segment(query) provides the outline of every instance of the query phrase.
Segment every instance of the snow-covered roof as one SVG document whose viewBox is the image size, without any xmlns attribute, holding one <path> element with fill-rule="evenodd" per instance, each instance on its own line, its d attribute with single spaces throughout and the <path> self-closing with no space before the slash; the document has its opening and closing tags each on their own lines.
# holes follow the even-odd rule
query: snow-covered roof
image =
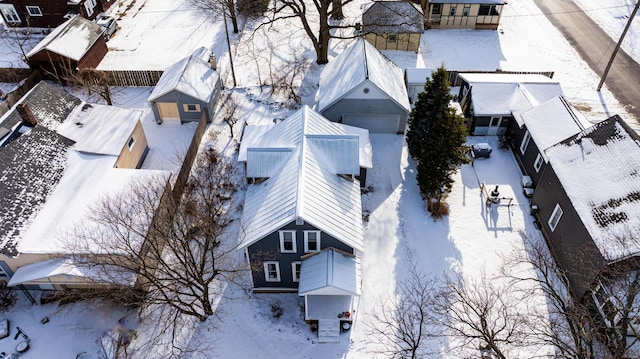
<svg viewBox="0 0 640 359">
<path fill-rule="evenodd" d="M 27 283 L 51 279 L 59 276 L 63 276 L 68 280 L 72 277 L 86 279 L 92 281 L 112 282 L 116 277 L 111 273 L 107 276 L 103 275 L 97 267 L 82 267 L 76 264 L 70 259 L 52 259 L 23 266 L 17 269 L 9 281 L 8 286 L 14 286 Z M 117 282 L 123 284 L 133 284 L 135 277 L 131 272 L 130 275 L 117 278 Z M 117 270 L 117 268 L 112 269 Z"/>
<path fill-rule="evenodd" d="M 515 117 L 518 124 L 522 126 L 524 124 L 539 149 L 543 150 L 561 141 L 577 134 L 591 125 L 582 114 L 562 96 L 557 96 Z M 546 157 L 544 150 L 541 154 Z"/>
<path fill-rule="evenodd" d="M 552 98 L 563 94 L 559 82 L 545 76 L 537 74 L 513 74 L 491 73 L 464 73 L 459 76 L 471 86 L 471 93 L 474 115 L 480 116 L 487 115 L 515 115 L 528 110 Z"/>
<path fill-rule="evenodd" d="M 364 39 L 359 39 L 355 41 L 334 59 L 329 62 L 321 73 L 318 92 L 318 108 L 320 112 L 332 105 L 365 81 L 369 80 L 401 107 L 409 111 L 410 107 L 407 91 L 405 87 L 402 70 L 386 58 L 372 45 Z"/>
<path fill-rule="evenodd" d="M 142 110 L 135 110 L 96 104 L 85 104 L 57 129 L 58 133 L 77 142 L 73 149 L 83 152 L 96 154 L 119 155 L 126 142 L 139 120 L 142 114 Z"/>
<path fill-rule="evenodd" d="M 208 58 L 211 52 L 205 48 L 198 48 L 193 53 L 167 68 L 162 75 L 148 99 L 148 101 L 152 101 L 172 91 L 177 91 L 197 99 L 203 102 L 208 102 L 217 85 L 220 80 L 219 75 L 216 70 L 211 67 Z"/>
<path fill-rule="evenodd" d="M 640 253 L 640 179 L 637 172 L 640 167 L 640 139 L 636 133 L 628 127 L 620 117 L 616 115 L 591 127 L 572 137 L 546 150 L 547 156 L 573 206 L 605 259 L 615 261 L 622 258 Z"/>
<path fill-rule="evenodd" d="M 268 179 L 261 183 L 250 185 L 247 190 L 242 220 L 245 237 L 242 246 L 246 247 L 285 225 L 300 218 L 355 249 L 362 250 L 363 245 L 360 188 L 358 181 L 342 178 L 339 174 L 359 174 L 358 138 L 347 134 L 314 111 L 305 106 L 256 140 L 256 148 L 247 147 L 247 176 L 253 172 L 269 173 Z M 279 149 L 280 156 L 265 166 L 264 157 L 253 156 L 252 152 L 260 153 L 263 149 L 269 153 Z M 257 164 L 253 160 L 263 161 Z"/>
<path fill-rule="evenodd" d="M 435 4 L 483 4 L 494 5 L 507 4 L 506 0 L 430 0 L 430 3 Z"/>
<path fill-rule="evenodd" d="M 362 16 L 362 28 L 365 33 L 369 32 L 380 33 L 420 33 L 424 32 L 424 16 L 422 10 L 419 5 L 405 1 L 375 1 L 367 3 Z"/>
<path fill-rule="evenodd" d="M 93 45 L 96 41 L 102 37 L 103 29 L 101 26 L 80 16 L 75 16 L 57 27 L 32 49 L 26 56 L 31 57 L 43 50 L 47 50 L 75 61 L 79 61 Z"/>
<path fill-rule="evenodd" d="M 415 84 L 424 85 L 426 82 L 426 80 L 431 78 L 432 74 L 436 69 L 430 68 L 406 68 L 405 71 L 405 77 L 407 85 Z"/>
<path fill-rule="evenodd" d="M 361 272 L 359 259 L 354 256 L 342 253 L 332 248 L 330 248 L 303 259 L 301 265 L 299 287 L 298 292 L 300 296 L 307 295 L 360 295 Z"/>
</svg>

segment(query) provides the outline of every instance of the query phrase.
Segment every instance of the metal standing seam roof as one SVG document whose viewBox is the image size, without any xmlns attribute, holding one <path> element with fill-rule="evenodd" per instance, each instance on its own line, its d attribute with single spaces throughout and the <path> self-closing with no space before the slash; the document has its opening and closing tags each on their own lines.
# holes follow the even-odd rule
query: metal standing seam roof
<svg viewBox="0 0 640 359">
<path fill-rule="evenodd" d="M 640 241 L 638 237 L 640 230 L 640 178 L 637 173 L 640 168 L 640 137 L 617 115 L 583 130 L 578 134 L 547 149 L 545 153 L 573 206 L 604 258 L 611 262 L 640 253 Z"/>
<path fill-rule="evenodd" d="M 216 84 L 220 81 L 219 74 L 214 70 L 206 59 L 212 53 L 204 48 L 198 48 L 190 56 L 186 57 L 167 68 L 163 73 L 160 79 L 149 96 L 148 101 L 152 101 L 174 90 L 197 99 L 203 102 L 208 102 L 211 95 L 216 90 Z"/>
<path fill-rule="evenodd" d="M 363 239 L 360 190 L 358 181 L 351 182 L 339 176 L 337 171 L 346 163 L 336 158 L 337 151 L 333 152 L 327 149 L 336 144 L 344 145 L 340 140 L 349 141 L 354 145 L 346 145 L 350 153 L 342 153 L 343 157 L 353 158 L 345 162 L 354 167 L 354 173 L 359 173 L 358 158 L 358 141 L 356 137 L 343 134 L 320 135 L 321 132 L 340 132 L 331 125 L 333 124 L 306 106 L 301 109 L 263 135 L 257 142 L 260 147 L 268 148 L 282 146 L 289 148 L 281 158 L 271 164 L 271 176 L 263 183 L 250 185 L 246 195 L 242 220 L 244 233 L 243 247 L 249 246 L 284 225 L 300 218 L 355 249 L 362 250 Z M 247 155 L 247 170 L 251 171 L 253 156 Z"/>
<path fill-rule="evenodd" d="M 33 56 L 43 50 L 46 50 L 71 59 L 75 61 L 79 61 L 93 45 L 96 41 L 102 37 L 103 29 L 101 26 L 80 16 L 75 16 L 57 27 L 35 46 L 26 56 L 28 58 Z"/>
<path fill-rule="evenodd" d="M 304 258 L 301 265 L 299 287 L 298 292 L 300 296 L 309 295 L 360 295 L 360 285 L 361 271 L 359 259 L 357 257 L 344 254 L 331 248 Z"/>
<path fill-rule="evenodd" d="M 321 74 L 318 93 L 318 108 L 320 112 L 331 106 L 353 90 L 364 81 L 369 80 L 383 92 L 389 96 L 397 105 L 410 112 L 410 106 L 403 76 L 402 70 L 385 57 L 367 41 L 361 38 L 355 41 L 339 55 L 328 63 Z"/>
</svg>

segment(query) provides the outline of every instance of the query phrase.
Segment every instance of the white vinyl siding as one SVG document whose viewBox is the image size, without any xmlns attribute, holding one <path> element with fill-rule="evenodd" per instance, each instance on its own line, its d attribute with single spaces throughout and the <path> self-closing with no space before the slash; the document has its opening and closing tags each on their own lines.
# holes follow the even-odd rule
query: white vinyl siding
<svg viewBox="0 0 640 359">
<path fill-rule="evenodd" d="M 528 130 L 527 130 L 520 146 L 520 151 L 523 155 L 524 154 L 529 143 L 531 138 L 531 136 Z"/>
<path fill-rule="evenodd" d="M 304 249 L 305 253 L 314 252 L 320 251 L 321 246 L 320 242 L 321 238 L 321 231 L 304 231 Z"/>
<path fill-rule="evenodd" d="M 296 231 L 290 230 L 283 230 L 279 232 L 280 244 L 280 253 L 297 253 L 296 242 Z"/>
<path fill-rule="evenodd" d="M 265 280 L 268 282 L 280 282 L 280 271 L 279 262 L 275 261 L 265 261 L 264 264 Z"/>
<path fill-rule="evenodd" d="M 293 261 L 291 265 L 292 269 L 292 277 L 294 282 L 299 282 L 300 278 L 301 261 L 295 261 L 294 263 Z"/>
<path fill-rule="evenodd" d="M 553 232 L 562 216 L 563 212 L 559 204 L 556 204 L 555 208 L 549 219 L 548 223 L 551 230 Z"/>
</svg>

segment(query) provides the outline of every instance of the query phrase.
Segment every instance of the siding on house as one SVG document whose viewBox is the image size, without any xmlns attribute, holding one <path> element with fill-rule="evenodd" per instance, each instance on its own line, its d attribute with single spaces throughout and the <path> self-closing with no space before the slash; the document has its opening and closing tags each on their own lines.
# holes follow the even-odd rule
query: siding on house
<svg viewBox="0 0 640 359">
<path fill-rule="evenodd" d="M 286 291 L 288 289 L 297 291 L 298 283 L 293 281 L 292 262 L 300 261 L 302 256 L 308 253 L 304 253 L 304 231 L 314 231 L 318 229 L 309 223 L 305 222 L 301 225 L 297 225 L 294 221 L 273 232 L 257 242 L 247 247 L 247 253 L 252 266 L 252 275 L 255 289 L 259 291 L 261 289 L 266 289 Z M 281 253 L 279 231 L 282 230 L 296 230 L 296 253 Z M 321 249 L 332 247 L 351 254 L 355 254 L 354 250 L 350 247 L 326 233 L 322 232 L 320 241 Z M 263 264 L 266 261 L 278 261 L 280 270 L 280 281 L 276 282 L 266 282 Z"/>
<path fill-rule="evenodd" d="M 381 50 L 417 51 L 419 50 L 421 34 L 411 33 L 397 33 L 383 34 L 367 33 L 364 38 L 376 47 L 376 49 Z"/>
<path fill-rule="evenodd" d="M 116 168 L 131 168 L 133 169 L 140 168 L 148 152 L 148 143 L 141 122 L 138 120 L 131 134 L 125 143 L 116 162 Z"/>
<path fill-rule="evenodd" d="M 96 5 L 90 13 L 86 5 L 88 0 L 80 1 L 76 4 L 68 0 L 5 0 L 0 3 L 0 8 L 12 5 L 19 19 L 16 23 L 7 18 L 6 14 L 0 11 L 7 25 L 11 27 L 51 28 L 55 28 L 67 20 L 64 16 L 70 12 L 74 12 L 85 18 L 92 20 L 100 13 L 105 11 L 117 1 L 113 0 L 95 0 Z M 27 10 L 27 6 L 38 8 L 42 16 L 36 15 L 38 10 L 34 9 L 31 15 Z"/>
<path fill-rule="evenodd" d="M 201 111 L 205 112 L 209 123 L 210 122 L 214 111 L 215 104 L 219 96 L 219 91 L 214 92 L 209 102 L 204 102 L 187 95 L 181 93 L 177 91 L 172 91 L 158 98 L 152 102 L 152 109 L 156 118 L 160 118 L 160 114 L 157 103 L 173 103 L 177 104 L 178 113 L 182 122 L 194 122 L 199 120 L 201 115 Z M 186 111 L 188 105 L 197 105 L 200 111 Z"/>
<path fill-rule="evenodd" d="M 498 28 L 503 8 L 504 1 L 500 0 L 477 0 L 471 1 L 461 0 L 457 1 L 453 0 L 427 0 L 427 8 L 425 12 L 425 21 L 428 28 L 463 28 L 490 29 L 494 30 Z M 483 10 L 487 10 L 486 6 L 490 7 L 488 13 L 484 12 L 481 16 L 481 5 Z"/>
</svg>

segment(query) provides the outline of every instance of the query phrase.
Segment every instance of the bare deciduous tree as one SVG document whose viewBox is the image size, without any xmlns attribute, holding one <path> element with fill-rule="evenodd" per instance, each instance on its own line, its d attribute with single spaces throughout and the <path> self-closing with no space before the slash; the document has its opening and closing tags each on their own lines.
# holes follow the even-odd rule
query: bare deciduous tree
<svg viewBox="0 0 640 359">
<path fill-rule="evenodd" d="M 192 4 L 198 8 L 207 12 L 211 12 L 215 16 L 223 17 L 228 16 L 231 20 L 234 34 L 239 32 L 238 21 L 236 6 L 235 0 L 190 0 Z"/>
<path fill-rule="evenodd" d="M 409 271 L 407 279 L 399 284 L 396 295 L 383 298 L 370 314 L 372 319 L 367 324 L 369 333 L 374 341 L 378 341 L 379 348 L 372 351 L 393 358 L 421 358 L 427 355 L 425 344 L 426 339 L 433 336 L 435 332 L 434 326 L 436 322 L 432 316 L 437 283 L 434 278 L 426 275 L 412 265 Z"/>
<path fill-rule="evenodd" d="M 510 358 L 507 352 L 511 349 L 525 344 L 526 332 L 524 325 L 526 318 L 516 307 L 516 302 L 514 298 L 506 298 L 504 293 L 509 293 L 505 286 L 501 285 L 482 274 L 479 278 L 472 280 L 467 279 L 459 275 L 454 277 L 445 276 L 445 286 L 436 299 L 435 311 L 441 319 L 440 324 L 447 329 L 446 335 L 453 340 L 453 346 L 466 352 L 472 347 L 477 345 L 480 351 L 494 356 L 500 359 Z"/>
<path fill-rule="evenodd" d="M 228 126 L 230 131 L 230 137 L 233 138 L 234 136 L 234 125 L 238 122 L 239 118 L 237 116 L 238 104 L 233 97 L 233 93 L 228 93 L 224 96 L 222 108 L 220 112 L 223 120 Z"/>
</svg>

